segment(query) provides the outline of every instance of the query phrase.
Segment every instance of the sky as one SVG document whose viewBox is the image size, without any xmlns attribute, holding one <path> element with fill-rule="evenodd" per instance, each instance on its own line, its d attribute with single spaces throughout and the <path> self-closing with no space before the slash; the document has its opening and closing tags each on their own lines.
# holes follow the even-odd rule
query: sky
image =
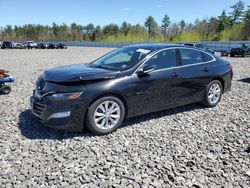
<svg viewBox="0 0 250 188">
<path fill-rule="evenodd" d="M 172 22 L 178 22 L 183 18 L 186 22 L 193 23 L 197 18 L 202 19 L 220 15 L 224 8 L 228 13 L 230 10 L 229 6 L 235 4 L 238 0 L 208 0 L 204 1 L 200 0 L 87 0 L 89 1 L 83 0 L 0 0 L 0 26 L 12 25 L 39 24 L 50 25 L 54 22 L 58 24 L 64 23 L 69 24 L 76 22 L 77 24 L 86 25 L 89 23 L 102 26 L 107 24 L 114 23 L 119 25 L 124 21 L 126 21 L 135 24 L 139 23 L 144 24 L 146 17 L 152 15 L 159 24 L 166 13 Z M 246 5 L 250 5 L 250 0 L 244 0 Z"/>
</svg>

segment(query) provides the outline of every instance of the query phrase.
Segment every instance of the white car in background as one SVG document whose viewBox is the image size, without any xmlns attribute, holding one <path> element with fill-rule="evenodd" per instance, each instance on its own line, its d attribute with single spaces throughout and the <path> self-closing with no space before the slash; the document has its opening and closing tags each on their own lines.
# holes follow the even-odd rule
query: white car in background
<svg viewBox="0 0 250 188">
<path fill-rule="evenodd" d="M 27 41 L 27 48 L 30 49 L 37 48 L 37 43 L 36 43 L 33 41 Z"/>
</svg>

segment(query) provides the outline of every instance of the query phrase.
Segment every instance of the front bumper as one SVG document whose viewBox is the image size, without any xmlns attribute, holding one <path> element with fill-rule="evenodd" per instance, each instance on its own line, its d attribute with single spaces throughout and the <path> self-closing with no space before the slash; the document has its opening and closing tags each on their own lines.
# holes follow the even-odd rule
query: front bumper
<svg viewBox="0 0 250 188">
<path fill-rule="evenodd" d="M 38 98 L 33 95 L 30 99 L 30 102 L 32 113 L 38 120 L 42 122 L 45 126 L 61 130 L 70 131 L 82 131 L 84 126 L 84 118 L 87 110 L 87 106 L 82 98 L 70 101 L 51 101 L 44 97 Z M 52 118 L 50 117 L 54 114 L 58 113 L 60 112 L 70 112 L 70 115 L 66 117 Z"/>
</svg>

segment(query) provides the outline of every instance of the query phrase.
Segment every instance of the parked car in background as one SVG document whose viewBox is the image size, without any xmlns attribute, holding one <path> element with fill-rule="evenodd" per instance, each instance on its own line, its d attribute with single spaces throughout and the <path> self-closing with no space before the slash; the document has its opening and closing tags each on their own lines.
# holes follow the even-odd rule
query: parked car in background
<svg viewBox="0 0 250 188">
<path fill-rule="evenodd" d="M 165 109 L 197 102 L 202 102 L 205 106 L 212 107 L 216 106 L 221 100 L 222 94 L 230 90 L 233 73 L 230 63 L 204 50 L 181 45 L 165 44 L 138 44 L 118 49 L 88 64 L 69 65 L 47 70 L 39 76 L 36 82 L 36 87 L 31 98 L 31 103 L 32 113 L 46 126 L 59 129 L 71 131 L 81 131 L 85 125 L 93 132 L 97 134 L 107 134 L 112 132 L 122 125 L 124 119 Z"/>
<path fill-rule="evenodd" d="M 243 43 L 244 44 L 240 44 L 236 45 L 232 48 L 231 47 L 230 53 L 230 57 L 240 56 L 244 57 L 248 55 L 250 55 L 250 48 L 247 46 L 249 45 L 247 45 Z"/>
<path fill-rule="evenodd" d="M 47 49 L 48 48 L 48 44 L 44 43 L 38 43 L 37 48 L 40 49 Z"/>
<path fill-rule="evenodd" d="M 48 49 L 57 49 L 57 45 L 53 43 L 49 43 L 48 45 Z"/>
<path fill-rule="evenodd" d="M 12 42 L 8 41 L 3 41 L 1 44 L 1 49 L 12 49 Z"/>
<path fill-rule="evenodd" d="M 24 49 L 25 47 L 22 43 L 14 42 L 12 44 L 12 48 L 17 49 Z"/>
<path fill-rule="evenodd" d="M 202 43 L 179 43 L 187 46 L 190 46 L 202 49 L 213 54 L 216 53 L 214 51 L 209 48 L 208 47 L 206 44 Z"/>
<path fill-rule="evenodd" d="M 57 49 L 67 49 L 67 46 L 65 44 L 61 43 L 60 43 L 58 44 L 57 45 Z"/>
<path fill-rule="evenodd" d="M 221 57 L 225 57 L 229 56 L 230 52 L 230 50 L 221 50 Z"/>
<path fill-rule="evenodd" d="M 33 41 L 27 41 L 27 48 L 29 49 L 33 49 L 37 48 L 37 43 L 36 43 Z"/>
</svg>

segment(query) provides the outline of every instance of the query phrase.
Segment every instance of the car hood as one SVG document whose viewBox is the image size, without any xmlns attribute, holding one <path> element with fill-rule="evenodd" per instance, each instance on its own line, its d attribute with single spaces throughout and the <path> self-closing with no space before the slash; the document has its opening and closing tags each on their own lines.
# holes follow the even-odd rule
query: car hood
<svg viewBox="0 0 250 188">
<path fill-rule="evenodd" d="M 68 65 L 55 68 L 44 71 L 43 76 L 44 81 L 57 82 L 74 82 L 85 81 L 96 80 L 111 79 L 116 77 L 119 73 L 119 71 L 113 71 L 100 68 L 94 68 L 86 65 L 80 64 L 76 64 L 74 65 Z"/>
</svg>

